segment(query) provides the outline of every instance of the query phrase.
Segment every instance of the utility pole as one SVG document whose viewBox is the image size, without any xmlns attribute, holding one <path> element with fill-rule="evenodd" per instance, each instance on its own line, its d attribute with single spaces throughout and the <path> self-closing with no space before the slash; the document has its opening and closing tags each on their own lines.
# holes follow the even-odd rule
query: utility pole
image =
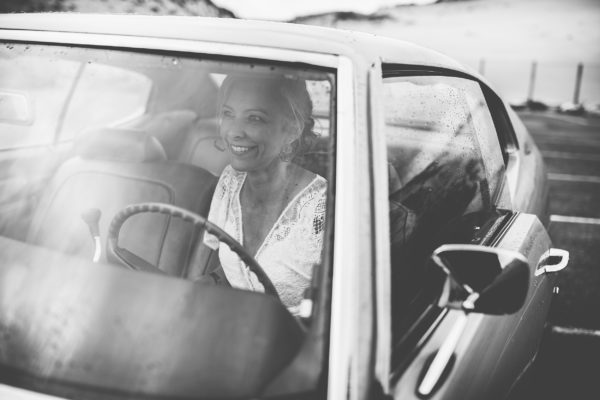
<svg viewBox="0 0 600 400">
<path fill-rule="evenodd" d="M 527 101 L 531 101 L 533 100 L 537 70 L 537 61 L 534 60 L 531 66 L 530 77 L 528 95 Z"/>
<path fill-rule="evenodd" d="M 575 86 L 573 100 L 573 104 L 578 105 L 580 104 L 580 91 L 582 82 L 583 68 L 583 63 L 579 62 L 577 66 L 576 78 L 575 82 Z"/>
<path fill-rule="evenodd" d="M 480 58 L 478 68 L 478 72 L 483 76 L 485 73 L 485 65 L 486 63 L 484 58 Z"/>
</svg>

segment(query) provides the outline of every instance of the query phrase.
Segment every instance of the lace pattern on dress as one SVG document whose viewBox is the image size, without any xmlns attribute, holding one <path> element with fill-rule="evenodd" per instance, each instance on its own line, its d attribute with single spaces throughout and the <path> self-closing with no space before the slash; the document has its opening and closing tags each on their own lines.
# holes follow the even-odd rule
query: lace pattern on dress
<svg viewBox="0 0 600 400">
<path fill-rule="evenodd" d="M 258 249 L 255 257 L 273 282 L 284 304 L 288 307 L 298 306 L 304 291 L 309 285 L 313 266 L 320 263 L 323 240 L 327 181 L 323 178 L 317 175 L 286 207 L 273 226 Z M 243 245 L 243 232 L 241 208 L 239 194 L 247 174 L 233 170 L 229 165 L 222 173 L 212 201 L 208 219 L 222 228 Z M 219 256 L 224 272 L 232 286 L 248 290 L 265 291 L 256 277 L 240 259 L 237 255 L 226 246 L 219 246 L 218 240 L 213 235 L 205 234 L 204 241 L 206 245 L 214 249 L 219 249 Z"/>
</svg>

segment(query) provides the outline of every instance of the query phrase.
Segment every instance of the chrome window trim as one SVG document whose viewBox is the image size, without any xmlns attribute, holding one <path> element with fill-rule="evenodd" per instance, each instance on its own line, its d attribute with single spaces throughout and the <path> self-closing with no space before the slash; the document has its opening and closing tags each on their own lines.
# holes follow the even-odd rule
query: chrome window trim
<svg viewBox="0 0 600 400">
<path fill-rule="evenodd" d="M 126 35 L 107 35 L 103 34 L 39 31 L 4 30 L 0 29 L 0 40 L 46 43 L 50 44 L 110 47 L 125 49 L 133 49 L 201 53 L 222 56 L 229 56 L 259 59 L 269 61 L 294 62 L 305 63 L 319 67 L 338 68 L 338 56 L 327 54 L 313 53 L 279 48 L 232 44 L 228 43 L 206 42 L 189 39 L 180 39 L 130 36 Z"/>
<path fill-rule="evenodd" d="M 511 150 L 508 154 L 508 161 L 506 167 L 506 172 L 505 172 L 507 183 L 506 185 L 509 199 L 508 203 L 510 207 L 504 207 L 507 208 L 512 208 L 512 206 L 515 202 L 515 197 L 517 190 L 519 176 L 519 172 L 521 168 L 521 156 L 518 150 Z"/>
<path fill-rule="evenodd" d="M 12 386 L 5 384 L 0 383 L 0 398 L 3 399 L 28 400 L 68 400 L 65 398 L 46 394 L 37 392 L 30 390 Z"/>
<path fill-rule="evenodd" d="M 376 303 L 376 313 L 375 376 L 379 382 L 384 393 L 389 394 L 390 388 L 390 376 L 392 345 L 391 282 L 391 260 L 389 210 L 389 187 L 387 146 L 383 99 L 379 94 L 383 93 L 383 84 L 381 62 L 371 66 L 369 73 L 369 107 L 371 136 L 371 156 L 369 161 L 372 169 L 373 199 L 374 238 L 373 247 L 375 255 L 373 269 L 376 291 L 374 299 Z"/>
<path fill-rule="evenodd" d="M 336 191 L 335 204 L 336 216 L 334 226 L 335 236 L 333 252 L 333 266 L 329 352 L 328 399 L 346 399 L 353 388 L 348 380 L 351 375 L 353 346 L 356 341 L 355 323 L 353 311 L 359 308 L 357 295 L 358 291 L 357 272 L 356 272 L 359 249 L 355 232 L 357 231 L 356 204 L 357 183 L 355 170 L 356 164 L 354 157 L 356 153 L 354 68 L 352 63 L 347 57 L 340 57 L 337 84 L 337 115 L 336 120 L 337 128 Z M 343 137 L 339 132 L 345 132 L 344 140 L 339 140 Z M 341 196 L 342 192 L 349 196 Z"/>
<path fill-rule="evenodd" d="M 475 112 L 483 112 L 491 130 L 481 130 L 474 126 L 474 134 L 479 147 L 482 162 L 484 166 L 486 177 L 488 184 L 490 198 L 494 205 L 501 208 L 510 208 L 511 202 L 508 192 L 505 187 L 504 178 L 507 172 L 506 166 L 504 161 L 500 139 L 502 132 L 498 132 L 494 119 L 494 115 L 485 92 L 485 88 L 481 82 L 474 81 L 477 85 L 478 92 L 473 94 L 479 96 L 483 103 L 480 110 L 471 110 L 473 120 Z M 496 170 L 501 172 L 501 176 L 496 176 L 491 172 Z"/>
</svg>

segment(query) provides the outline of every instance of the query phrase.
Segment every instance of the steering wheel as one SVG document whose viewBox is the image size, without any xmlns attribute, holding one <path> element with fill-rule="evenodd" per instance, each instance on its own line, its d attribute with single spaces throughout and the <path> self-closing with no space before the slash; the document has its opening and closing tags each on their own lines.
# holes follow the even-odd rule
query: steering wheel
<svg viewBox="0 0 600 400">
<path fill-rule="evenodd" d="M 164 274 L 160 269 L 138 256 L 125 249 L 118 246 L 118 240 L 120 231 L 122 226 L 127 219 L 134 215 L 142 213 L 157 213 L 169 215 L 191 223 L 198 228 L 204 228 L 209 233 L 216 237 L 238 255 L 241 259 L 257 277 L 259 281 L 263 286 L 266 293 L 278 299 L 278 294 L 272 282 L 262 268 L 241 244 L 219 227 L 212 223 L 202 216 L 179 207 L 163 203 L 141 203 L 130 205 L 124 208 L 115 215 L 110 224 L 108 232 L 108 249 L 107 256 L 115 261 L 119 261 L 132 269 Z"/>
</svg>

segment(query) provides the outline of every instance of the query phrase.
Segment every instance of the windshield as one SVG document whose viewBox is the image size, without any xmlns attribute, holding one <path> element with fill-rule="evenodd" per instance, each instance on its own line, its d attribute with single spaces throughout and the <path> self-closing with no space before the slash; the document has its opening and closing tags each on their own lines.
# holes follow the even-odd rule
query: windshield
<svg viewBox="0 0 600 400">
<path fill-rule="evenodd" d="M 0 226 L 0 382 L 61 396 L 80 398 L 129 394 L 171 397 L 251 397 L 263 390 L 297 355 L 318 309 L 313 301 L 328 239 L 331 191 L 335 75 L 330 69 L 218 57 L 14 43 L 0 45 Z"/>
</svg>

